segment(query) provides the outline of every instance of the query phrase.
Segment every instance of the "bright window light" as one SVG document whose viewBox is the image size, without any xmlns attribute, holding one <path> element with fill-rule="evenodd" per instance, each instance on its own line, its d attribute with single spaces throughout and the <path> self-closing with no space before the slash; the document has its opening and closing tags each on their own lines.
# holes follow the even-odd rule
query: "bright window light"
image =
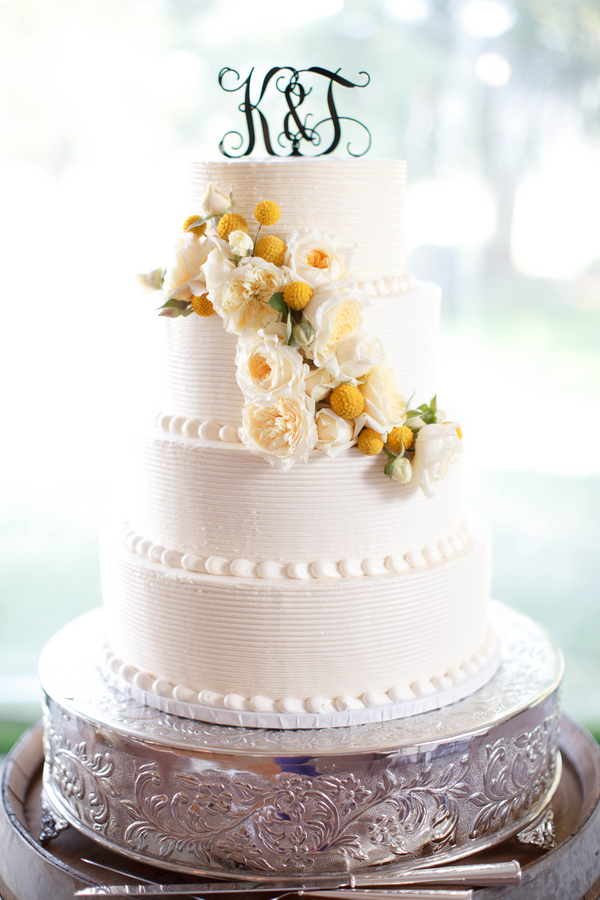
<svg viewBox="0 0 600 900">
<path fill-rule="evenodd" d="M 357 40 L 367 39 L 373 36 L 376 30 L 376 22 L 372 15 L 366 12 L 353 12 L 345 15 L 342 21 L 342 31 L 345 36 Z"/>
<path fill-rule="evenodd" d="M 508 60 L 500 54 L 489 52 L 481 54 L 476 60 L 474 67 L 474 72 L 477 78 L 483 83 L 492 87 L 504 87 L 509 81 L 512 74 L 512 69 Z"/>
<path fill-rule="evenodd" d="M 498 0 L 471 0 L 465 7 L 463 11 L 463 23 L 466 30 L 472 34 L 482 37 L 496 37 L 510 29 L 514 25 L 516 17 L 512 11 L 503 3 Z"/>
<path fill-rule="evenodd" d="M 437 180 L 424 180 L 416 183 L 407 191 L 406 206 L 406 217 L 410 225 L 407 233 L 410 241 L 410 249 L 419 245 L 458 246 L 477 248 L 485 245 L 496 230 L 496 206 L 493 192 L 485 181 L 473 175 L 459 175 Z"/>
<path fill-rule="evenodd" d="M 392 17 L 400 21 L 417 23 L 423 21 L 429 17 L 430 13 L 430 9 L 427 0 L 386 0 L 385 7 L 386 13 Z"/>
</svg>

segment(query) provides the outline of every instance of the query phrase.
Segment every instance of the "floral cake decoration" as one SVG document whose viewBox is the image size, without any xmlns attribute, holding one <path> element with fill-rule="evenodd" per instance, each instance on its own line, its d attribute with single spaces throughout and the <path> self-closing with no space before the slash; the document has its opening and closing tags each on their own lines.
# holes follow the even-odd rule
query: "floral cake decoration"
<svg viewBox="0 0 600 900">
<path fill-rule="evenodd" d="M 438 408 L 436 398 L 413 409 L 397 388 L 393 370 L 387 363 L 382 340 L 364 330 L 363 311 L 371 302 L 353 275 L 354 249 L 337 238 L 308 227 L 293 231 L 286 240 L 262 231 L 278 223 L 281 208 L 269 199 L 257 203 L 254 213 L 258 226 L 252 238 L 246 218 L 233 211 L 233 198 L 210 182 L 202 202 L 202 214 L 188 216 L 183 224 L 183 236 L 177 243 L 167 266 L 137 277 L 142 286 L 162 293 L 161 317 L 220 316 L 227 332 L 238 335 L 236 356 L 237 380 L 245 399 L 240 437 L 249 450 L 285 471 L 297 462 L 306 462 L 313 449 L 334 457 L 355 445 L 365 456 L 386 455 L 385 474 L 399 484 L 418 484 L 429 498 L 463 448 L 461 428 Z"/>
</svg>

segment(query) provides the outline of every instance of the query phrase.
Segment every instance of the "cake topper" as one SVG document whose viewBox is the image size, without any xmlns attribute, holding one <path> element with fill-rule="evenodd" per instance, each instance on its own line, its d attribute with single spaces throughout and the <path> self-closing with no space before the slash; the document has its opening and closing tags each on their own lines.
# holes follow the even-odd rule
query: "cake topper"
<svg viewBox="0 0 600 900">
<path fill-rule="evenodd" d="M 252 68 L 247 78 L 242 81 L 239 72 L 229 67 L 224 67 L 219 74 L 219 84 L 226 92 L 235 92 L 245 87 L 244 100 L 237 108 L 245 114 L 248 133 L 247 147 L 242 150 L 244 139 L 239 131 L 228 131 L 223 137 L 219 145 L 220 152 L 229 159 L 250 155 L 256 144 L 255 112 L 258 116 L 266 150 L 272 156 L 326 155 L 332 153 L 341 141 L 341 121 L 355 122 L 366 132 L 368 139 L 367 147 L 360 153 L 353 152 L 348 141 L 347 150 L 350 155 L 356 157 L 363 156 L 371 147 L 371 136 L 367 127 L 356 119 L 338 114 L 333 97 L 333 83 L 349 88 L 364 88 L 370 83 L 370 76 L 365 72 L 358 72 L 367 79 L 364 84 L 353 83 L 339 74 L 340 69 L 333 72 L 318 66 L 300 70 L 288 66 L 271 68 L 265 77 L 256 104 L 251 101 L 251 80 L 255 68 Z M 302 120 L 297 111 L 313 88 L 305 88 L 299 77 L 304 73 L 310 73 L 329 79 L 327 94 L 327 105 L 330 115 L 311 126 L 307 122 L 313 113 L 307 113 Z M 290 153 L 277 153 L 273 146 L 266 117 L 259 107 L 271 82 L 275 78 L 275 88 L 285 96 L 288 110 L 283 117 L 283 130 L 277 135 L 277 144 L 283 148 L 291 146 Z M 319 147 L 322 141 L 318 128 L 330 122 L 333 128 L 333 137 L 328 147 L 318 153 L 306 154 L 300 153 L 300 145 L 303 140 L 313 147 Z M 237 77 L 238 84 L 234 87 L 225 87 L 224 80 L 230 72 Z M 233 135 L 239 140 L 230 149 L 237 152 L 228 152 L 224 143 Z"/>
</svg>

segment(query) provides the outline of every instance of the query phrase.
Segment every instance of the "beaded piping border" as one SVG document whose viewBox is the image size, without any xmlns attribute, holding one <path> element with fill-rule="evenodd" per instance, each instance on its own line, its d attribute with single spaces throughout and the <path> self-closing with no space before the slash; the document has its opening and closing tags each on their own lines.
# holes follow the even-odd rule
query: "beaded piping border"
<svg viewBox="0 0 600 900">
<path fill-rule="evenodd" d="M 147 705 L 185 718 L 249 727 L 284 728 L 315 727 L 314 719 L 302 720 L 305 715 L 324 717 L 317 727 L 336 727 L 417 715 L 456 702 L 482 687 L 496 672 L 501 660 L 500 644 L 490 627 L 483 646 L 460 664 L 430 678 L 393 686 L 387 692 L 367 691 L 359 697 L 345 695 L 334 698 L 310 697 L 305 700 L 288 697 L 276 699 L 256 695 L 250 698 L 234 693 L 226 695 L 207 690 L 196 691 L 184 685 L 173 684 L 166 679 L 141 670 L 114 655 L 108 642 L 104 643 L 100 670 L 104 678 L 115 687 Z"/>
<path fill-rule="evenodd" d="M 414 289 L 417 283 L 416 278 L 407 269 L 403 274 L 395 276 L 387 276 L 377 279 L 372 279 L 358 280 L 358 284 L 359 288 L 367 293 L 369 297 L 384 296 L 402 293 Z"/>
<path fill-rule="evenodd" d="M 125 544 L 129 550 L 149 560 L 166 566 L 209 575 L 270 579 L 286 578 L 300 580 L 313 579 L 344 578 L 396 574 L 435 565 L 451 559 L 468 549 L 472 543 L 472 536 L 464 520 L 457 531 L 436 543 L 427 545 L 420 550 L 411 550 L 403 554 L 395 554 L 384 557 L 348 558 L 340 561 L 318 560 L 311 563 L 303 562 L 284 563 L 273 560 L 263 560 L 257 563 L 240 557 L 232 560 L 217 556 L 201 557 L 189 551 L 171 549 L 145 538 L 126 524 L 125 529 Z"/>
</svg>

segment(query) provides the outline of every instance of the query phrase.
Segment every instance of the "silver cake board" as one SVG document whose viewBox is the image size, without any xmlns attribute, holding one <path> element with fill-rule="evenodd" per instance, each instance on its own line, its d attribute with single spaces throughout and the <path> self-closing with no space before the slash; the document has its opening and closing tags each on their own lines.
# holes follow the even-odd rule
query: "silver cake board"
<svg viewBox="0 0 600 900">
<path fill-rule="evenodd" d="M 109 849 L 134 859 L 182 872 L 251 879 L 322 874 L 388 863 L 400 869 L 449 861 L 489 847 L 534 824 L 548 805 L 560 779 L 558 690 L 564 667 L 559 649 L 545 630 L 525 616 L 496 603 L 492 618 L 502 649 L 502 665 L 486 686 L 458 703 L 411 718 L 345 728 L 286 731 L 229 727 L 190 720 L 142 705 L 120 693 L 103 679 L 95 664 L 103 635 L 91 641 L 84 616 L 59 633 L 44 652 L 41 669 L 45 700 L 45 795 L 55 815 Z"/>
</svg>

